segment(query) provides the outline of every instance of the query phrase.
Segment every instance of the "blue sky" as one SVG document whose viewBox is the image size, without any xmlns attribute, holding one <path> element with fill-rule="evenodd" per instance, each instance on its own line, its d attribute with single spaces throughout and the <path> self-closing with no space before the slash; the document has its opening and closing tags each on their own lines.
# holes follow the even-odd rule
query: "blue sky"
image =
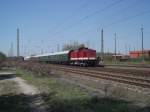
<svg viewBox="0 0 150 112">
<path fill-rule="evenodd" d="M 95 50 L 100 51 L 100 44 L 101 29 L 104 28 L 104 44 L 105 52 L 114 52 L 114 34 L 116 31 L 117 37 L 117 52 L 126 53 L 125 46 L 127 46 L 127 51 L 130 49 L 141 50 L 141 33 L 140 29 L 143 24 L 144 31 L 144 49 L 150 49 L 150 6 L 150 0 L 88 0 L 0 0 L 0 51 L 5 52 L 7 55 L 10 50 L 10 44 L 13 43 L 14 47 L 14 54 L 16 54 L 16 29 L 19 28 L 20 30 L 21 45 L 20 46 L 22 55 L 39 54 L 42 50 L 45 52 L 51 52 L 57 50 L 57 45 L 61 46 L 66 43 L 70 43 L 76 41 L 83 43 L 88 44 L 90 48 L 97 49 Z"/>
</svg>

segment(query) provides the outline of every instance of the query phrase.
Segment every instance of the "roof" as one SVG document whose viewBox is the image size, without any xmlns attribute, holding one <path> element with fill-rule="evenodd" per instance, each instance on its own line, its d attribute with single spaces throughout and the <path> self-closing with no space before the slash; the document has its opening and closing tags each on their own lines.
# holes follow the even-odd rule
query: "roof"
<svg viewBox="0 0 150 112">
<path fill-rule="evenodd" d="M 71 51 L 61 51 L 63 52 L 59 52 L 49 53 L 43 54 L 32 56 L 30 57 L 40 57 L 47 56 L 56 55 L 67 54 Z"/>
<path fill-rule="evenodd" d="M 121 57 L 126 55 L 121 54 L 117 54 L 115 55 L 115 53 L 113 56 L 116 56 Z"/>
</svg>

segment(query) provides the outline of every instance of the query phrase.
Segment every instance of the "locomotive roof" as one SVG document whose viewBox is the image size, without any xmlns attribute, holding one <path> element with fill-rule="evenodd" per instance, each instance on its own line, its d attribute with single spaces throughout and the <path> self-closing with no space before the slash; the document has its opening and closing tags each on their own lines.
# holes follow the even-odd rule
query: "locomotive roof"
<svg viewBox="0 0 150 112">
<path fill-rule="evenodd" d="M 50 53 L 43 54 L 32 56 L 30 57 L 41 57 L 46 56 L 57 55 L 64 54 L 68 54 L 70 51 L 69 50 L 67 51 L 58 52 Z"/>
<path fill-rule="evenodd" d="M 77 52 L 80 51 L 82 50 L 83 51 L 96 51 L 94 49 L 86 48 L 80 48 L 73 51 Z"/>
</svg>

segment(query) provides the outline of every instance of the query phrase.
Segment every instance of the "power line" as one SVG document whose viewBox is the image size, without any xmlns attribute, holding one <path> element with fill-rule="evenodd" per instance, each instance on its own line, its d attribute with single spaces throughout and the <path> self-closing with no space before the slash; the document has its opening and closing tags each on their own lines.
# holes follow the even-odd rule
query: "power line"
<svg viewBox="0 0 150 112">
<path fill-rule="evenodd" d="M 57 35 L 58 33 L 62 33 L 63 31 L 67 31 L 66 30 L 71 28 L 75 26 L 76 25 L 77 25 L 81 22 L 90 18 L 100 13 L 105 11 L 114 6 L 124 1 L 125 0 L 118 0 L 108 5 L 102 9 L 96 11 L 86 16 L 85 16 L 75 23 L 72 24 L 65 28 L 62 29 L 64 30 L 58 31 L 53 35 Z"/>
<path fill-rule="evenodd" d="M 104 25 L 103 28 L 105 28 L 105 29 L 109 27 L 120 23 L 125 22 L 140 16 L 150 13 L 150 10 L 146 10 L 148 11 L 144 11 L 134 15 L 130 16 L 127 17 L 120 20 L 115 21 L 107 25 Z M 86 32 L 84 33 L 86 33 L 94 29 L 99 29 L 99 26 L 96 28 L 91 29 Z"/>
<path fill-rule="evenodd" d="M 146 10 L 148 11 L 144 11 L 134 15 L 130 16 L 127 17 L 120 20 L 118 20 L 114 22 L 113 22 L 110 24 L 104 26 L 104 28 L 106 28 L 116 24 L 124 22 L 135 18 L 146 14 L 150 13 L 150 10 Z"/>
<path fill-rule="evenodd" d="M 120 20 L 115 21 L 107 25 L 104 25 L 103 28 L 106 28 L 112 26 L 116 24 L 121 23 L 125 21 L 127 21 L 136 17 L 149 13 L 150 11 L 146 11 L 142 12 L 132 16 L 129 16 Z M 135 1 L 137 2 L 133 2 L 135 3 L 133 4 L 132 5 L 122 9 L 126 10 L 132 6 L 134 5 L 135 7 L 135 4 L 140 2 L 142 2 L 138 0 L 139 2 Z M 91 29 L 86 32 L 83 33 L 87 33 L 93 29 Z M 99 29 L 99 25 L 97 28 L 92 28 L 95 29 Z M 118 13 L 117 14 L 118 16 Z"/>
<path fill-rule="evenodd" d="M 75 13 L 71 13 L 71 15 L 70 16 L 65 18 L 65 21 L 63 23 L 60 23 L 59 25 L 55 26 L 53 29 L 58 29 L 60 26 L 63 26 L 65 23 L 68 23 L 69 20 L 70 20 L 70 18 L 74 18 L 75 17 L 74 15 L 75 15 Z M 81 4 L 81 7 L 80 8 L 78 8 L 78 10 L 81 10 L 85 8 L 89 4 L 86 2 L 85 3 Z M 78 12 L 78 11 L 77 11 Z M 77 14 L 78 14 L 78 13 Z"/>
</svg>

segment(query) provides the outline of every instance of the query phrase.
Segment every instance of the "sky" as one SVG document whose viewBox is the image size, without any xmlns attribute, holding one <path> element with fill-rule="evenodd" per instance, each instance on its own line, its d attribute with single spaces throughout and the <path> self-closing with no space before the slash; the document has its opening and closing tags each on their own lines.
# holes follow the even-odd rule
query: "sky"
<svg viewBox="0 0 150 112">
<path fill-rule="evenodd" d="M 103 27 L 104 33 L 104 48 L 105 52 L 114 52 L 115 44 L 114 38 L 115 38 L 114 34 L 116 33 L 117 47 L 117 52 L 127 54 L 129 50 L 141 50 L 141 28 L 144 28 L 143 32 L 144 36 L 144 49 L 150 49 L 150 0 L 0 0 L 0 50 L 6 54 L 10 54 L 11 42 L 13 45 L 13 53 L 10 55 L 16 55 L 16 29 L 19 28 L 20 32 L 20 55 L 27 56 L 33 54 L 37 54 L 57 51 L 58 45 L 60 49 L 65 44 L 73 43 L 74 41 L 78 41 L 79 43 L 83 43 L 90 48 L 100 51 L 101 47 L 101 31 Z"/>
</svg>

